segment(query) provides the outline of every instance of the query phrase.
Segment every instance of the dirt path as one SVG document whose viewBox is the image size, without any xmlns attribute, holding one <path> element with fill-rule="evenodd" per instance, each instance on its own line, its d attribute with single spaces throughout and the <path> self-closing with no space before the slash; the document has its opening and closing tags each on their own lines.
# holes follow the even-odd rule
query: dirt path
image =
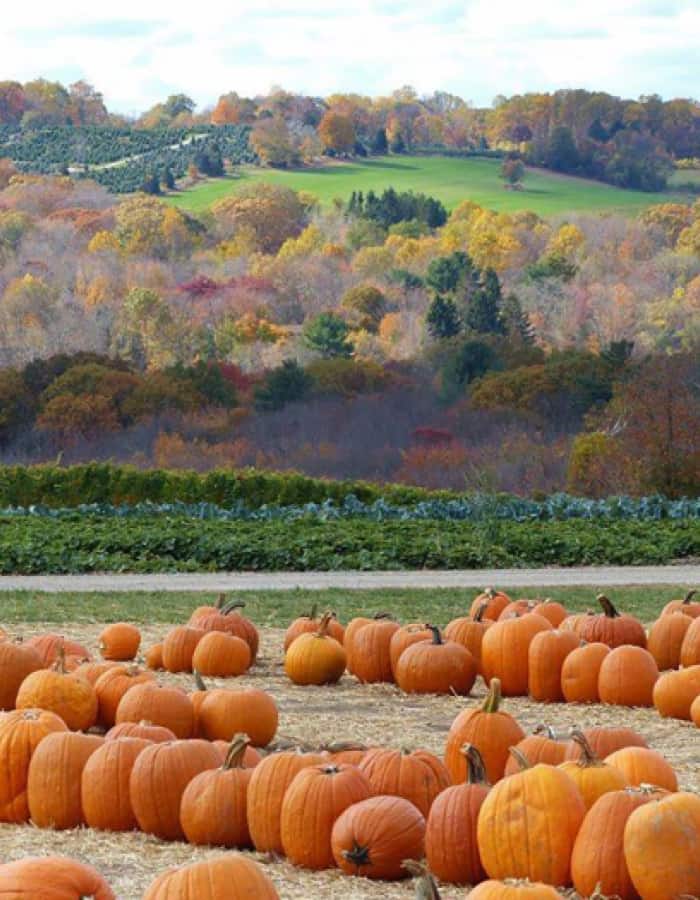
<svg viewBox="0 0 700 900">
<path fill-rule="evenodd" d="M 48 575 L 44 576 L 0 576 L 0 590 L 38 590 L 50 592 L 103 591 L 204 591 L 211 592 L 252 589 L 262 590 L 351 588 L 481 588 L 491 585 L 502 587 L 595 585 L 600 586 L 648 585 L 663 584 L 693 587 L 700 586 L 700 565 L 676 565 L 678 566 L 597 567 L 451 571 L 345 572 L 295 572 L 265 573 L 251 572 L 225 573 Z"/>
</svg>

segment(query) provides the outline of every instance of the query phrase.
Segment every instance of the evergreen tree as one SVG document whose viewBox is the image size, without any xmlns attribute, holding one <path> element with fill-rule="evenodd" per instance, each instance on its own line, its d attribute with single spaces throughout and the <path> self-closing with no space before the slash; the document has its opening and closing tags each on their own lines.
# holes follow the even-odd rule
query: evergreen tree
<svg viewBox="0 0 700 900">
<path fill-rule="evenodd" d="M 285 360 L 281 366 L 268 373 L 264 383 L 255 390 L 255 406 L 257 410 L 266 411 L 280 409 L 289 403 L 303 399 L 312 387 L 313 379 L 293 360 Z"/>
<path fill-rule="evenodd" d="M 390 152 L 397 154 L 401 154 L 405 152 L 406 148 L 404 140 L 401 134 L 397 132 L 397 134 L 391 141 L 389 145 Z"/>
<path fill-rule="evenodd" d="M 161 191 L 160 182 L 158 177 L 154 172 L 147 174 L 141 187 L 142 192 L 151 195 L 160 195 Z"/>
<path fill-rule="evenodd" d="M 426 324 L 428 332 L 433 339 L 441 340 L 456 336 L 461 330 L 461 323 L 456 305 L 452 299 L 436 294 L 431 303 L 426 316 Z"/>
<path fill-rule="evenodd" d="M 426 285 L 437 294 L 454 294 L 459 287 L 465 283 L 467 274 L 473 270 L 473 264 L 467 254 L 461 251 L 456 251 L 448 256 L 438 257 L 429 264 L 425 279 Z"/>
<path fill-rule="evenodd" d="M 503 334 L 505 330 L 501 315 L 501 291 L 498 277 L 494 270 L 488 269 L 484 274 L 481 284 L 469 299 L 465 320 L 467 327 L 476 332 L 488 334 Z"/>
<path fill-rule="evenodd" d="M 163 173 L 162 182 L 166 189 L 170 190 L 174 190 L 176 186 L 175 178 L 169 165 L 165 167 Z"/>
<path fill-rule="evenodd" d="M 379 128 L 372 140 L 370 148 L 371 152 L 376 155 L 386 155 L 388 151 L 388 143 L 386 133 L 384 128 Z"/>
<path fill-rule="evenodd" d="M 535 332 L 527 314 L 523 310 L 519 300 L 514 294 L 509 294 L 504 298 L 501 312 L 501 316 L 507 335 L 513 340 L 518 340 L 529 347 L 535 344 Z"/>
<path fill-rule="evenodd" d="M 309 348 L 321 354 L 324 358 L 343 357 L 351 357 L 354 348 L 348 337 L 350 329 L 346 321 L 332 311 L 320 314 L 305 324 L 302 333 L 304 341 Z"/>
</svg>

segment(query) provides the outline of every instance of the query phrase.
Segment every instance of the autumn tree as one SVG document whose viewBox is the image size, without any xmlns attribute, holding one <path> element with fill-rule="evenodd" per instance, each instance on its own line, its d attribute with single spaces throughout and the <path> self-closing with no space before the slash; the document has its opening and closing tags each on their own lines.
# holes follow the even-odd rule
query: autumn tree
<svg viewBox="0 0 700 900">
<path fill-rule="evenodd" d="M 356 138 L 355 131 L 351 119 L 332 110 L 325 113 L 318 126 L 318 133 L 325 150 L 338 154 L 350 154 L 354 147 Z"/>
<path fill-rule="evenodd" d="M 154 197 L 143 195 L 132 196 L 118 205 L 115 211 L 116 228 L 115 235 L 121 247 L 129 254 L 152 256 L 163 259 L 183 256 L 191 252 L 201 228 L 195 221 L 175 208 Z"/>
<path fill-rule="evenodd" d="M 375 334 L 386 311 L 386 297 L 378 288 L 371 284 L 361 283 L 345 292 L 341 300 L 341 307 L 347 312 L 350 323 L 354 328 L 362 329 Z"/>
<path fill-rule="evenodd" d="M 215 203 L 212 210 L 219 232 L 224 239 L 231 239 L 239 231 L 244 230 L 251 234 L 258 249 L 265 253 L 276 253 L 285 241 L 300 234 L 306 223 L 306 209 L 295 192 L 284 186 L 260 182 L 243 186 L 238 192 Z"/>
<path fill-rule="evenodd" d="M 502 163 L 500 171 L 500 176 L 509 187 L 513 188 L 520 185 L 523 179 L 525 172 L 525 167 L 522 161 L 516 157 L 507 157 Z"/>
<path fill-rule="evenodd" d="M 296 165 L 299 161 L 299 150 L 295 145 L 289 128 L 285 120 L 278 115 L 258 120 L 250 133 L 249 140 L 251 146 L 259 158 L 262 164 L 274 167 L 286 167 Z"/>
</svg>

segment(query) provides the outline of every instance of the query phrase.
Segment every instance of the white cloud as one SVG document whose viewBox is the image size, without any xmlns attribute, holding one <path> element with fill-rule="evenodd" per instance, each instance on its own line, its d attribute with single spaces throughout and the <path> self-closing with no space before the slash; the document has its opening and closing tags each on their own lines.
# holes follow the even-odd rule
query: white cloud
<svg viewBox="0 0 700 900">
<path fill-rule="evenodd" d="M 352 5 L 331 0 L 243 0 L 197 9 L 190 6 L 175 18 L 172 0 L 151 0 L 146 10 L 142 0 L 121 0 L 117 7 L 72 0 L 55 5 L 42 0 L 24 8 L 14 4 L 4 10 L 0 49 L 4 78 L 84 77 L 102 91 L 111 107 L 125 111 L 141 110 L 172 91 L 186 91 L 202 105 L 212 104 L 220 92 L 263 93 L 273 84 L 316 94 L 348 89 L 374 95 L 408 83 L 424 93 L 443 88 L 485 105 L 497 94 L 578 86 L 606 90 L 628 96 L 654 92 L 667 96 L 685 96 L 695 91 L 700 70 L 694 37 L 700 32 L 700 5 L 694 0 L 592 0 L 567 6 L 559 0 L 432 0 L 358 0 Z"/>
</svg>

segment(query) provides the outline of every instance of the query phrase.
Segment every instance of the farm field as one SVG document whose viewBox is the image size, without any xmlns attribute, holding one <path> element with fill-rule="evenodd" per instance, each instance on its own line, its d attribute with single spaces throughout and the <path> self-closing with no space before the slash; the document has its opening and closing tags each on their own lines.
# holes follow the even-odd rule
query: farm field
<svg viewBox="0 0 700 900">
<path fill-rule="evenodd" d="M 347 673 L 336 686 L 300 687 L 292 685 L 283 673 L 283 628 L 314 601 L 336 610 L 344 623 L 356 613 L 387 609 L 403 622 L 431 618 L 443 624 L 456 613 L 464 613 L 476 592 L 442 591 L 274 592 L 241 595 L 246 602 L 245 614 L 259 626 L 261 641 L 258 662 L 247 674 L 234 680 L 207 678 L 207 687 L 254 687 L 272 694 L 281 715 L 276 737 L 319 747 L 331 740 L 409 749 L 424 748 L 442 757 L 448 730 L 459 711 L 482 703 L 486 687 L 479 677 L 469 697 L 405 694 L 391 684 L 364 685 Z M 164 842 L 138 832 L 118 834 L 81 829 L 60 831 L 8 824 L 0 825 L 0 853 L 4 861 L 35 854 L 59 853 L 94 865 L 109 882 L 120 900 L 139 900 L 155 876 L 169 868 L 217 856 L 221 850 L 193 846 L 180 841 Z M 98 636 L 105 622 L 122 619 L 139 623 L 145 648 L 159 640 L 172 624 L 184 622 L 195 607 L 212 599 L 198 594 L 50 595 L 10 593 L 0 594 L 0 619 L 12 634 L 29 635 L 60 628 L 98 656 Z M 527 734 L 543 722 L 562 733 L 570 727 L 627 726 L 635 729 L 674 766 L 682 789 L 700 791 L 697 729 L 690 723 L 660 718 L 654 709 L 624 709 L 596 704 L 540 704 L 525 698 L 507 698 L 502 707 L 514 716 Z M 387 883 L 343 876 L 337 869 L 308 873 L 273 855 L 245 852 L 262 865 L 283 900 L 305 900 L 317 896 L 329 900 L 409 900 L 416 890 L 411 882 Z M 648 621 L 655 617 L 663 604 L 683 592 L 677 587 L 659 586 L 655 588 L 623 588 L 613 594 L 619 607 Z M 593 584 L 585 589 L 547 589 L 571 611 L 586 609 L 598 590 Z M 192 677 L 185 674 L 173 675 L 160 672 L 157 678 L 163 683 L 192 689 Z M 443 900 L 456 900 L 465 896 L 464 887 L 440 885 Z M 538 596 L 538 589 L 510 590 L 511 596 Z"/>
<path fill-rule="evenodd" d="M 241 166 L 239 176 L 212 180 L 178 194 L 168 195 L 168 201 L 188 211 L 200 212 L 245 184 L 257 181 L 269 182 L 312 193 L 326 206 L 337 197 L 347 201 L 353 191 L 382 191 L 390 186 L 399 191 L 411 190 L 433 196 L 451 209 L 468 199 L 482 206 L 505 212 L 530 210 L 544 217 L 561 213 L 601 211 L 637 213 L 652 203 L 669 201 L 673 197 L 665 193 L 653 194 L 616 188 L 596 181 L 557 174 L 537 169 L 528 168 L 521 191 L 506 191 L 499 176 L 500 162 L 492 159 L 427 156 L 393 157 L 374 158 L 363 162 L 335 163 L 322 167 L 285 171 Z"/>
</svg>

